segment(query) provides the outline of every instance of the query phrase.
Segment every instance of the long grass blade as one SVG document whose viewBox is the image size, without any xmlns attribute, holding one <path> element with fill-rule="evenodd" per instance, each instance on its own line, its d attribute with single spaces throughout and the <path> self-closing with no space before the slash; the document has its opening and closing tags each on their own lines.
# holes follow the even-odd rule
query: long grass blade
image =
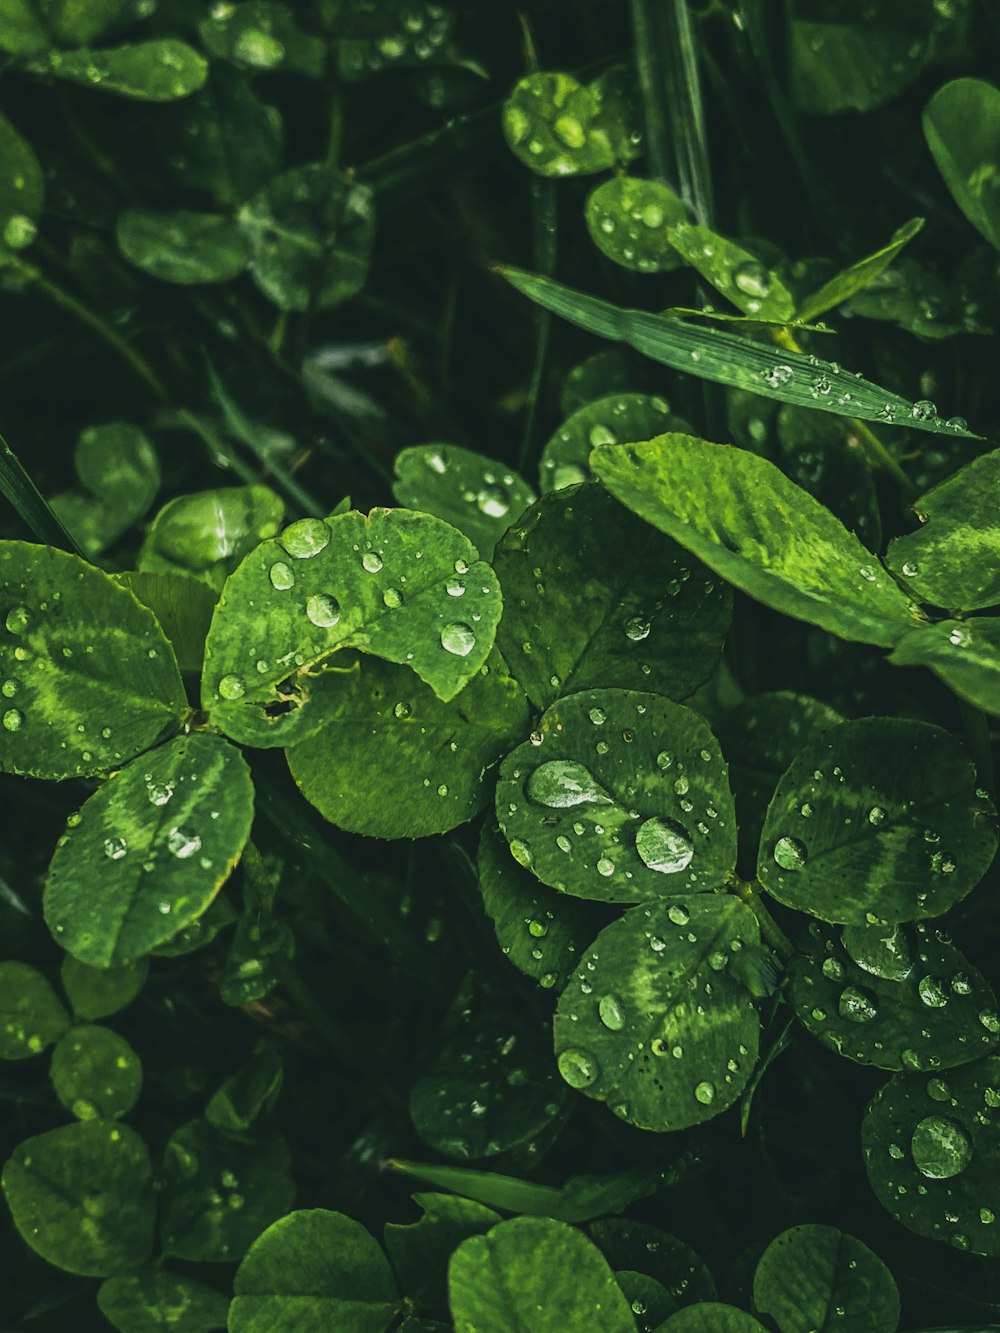
<svg viewBox="0 0 1000 1333">
<path fill-rule="evenodd" d="M 16 455 L 4 439 L 0 436 L 0 490 L 40 542 L 83 556 L 82 550 L 40 493 Z"/>
</svg>

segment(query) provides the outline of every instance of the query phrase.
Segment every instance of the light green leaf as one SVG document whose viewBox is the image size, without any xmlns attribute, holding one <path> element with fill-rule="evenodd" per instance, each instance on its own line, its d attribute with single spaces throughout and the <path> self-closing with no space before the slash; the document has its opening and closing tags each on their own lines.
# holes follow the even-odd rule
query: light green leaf
<svg viewBox="0 0 1000 1333">
<path fill-rule="evenodd" d="M 648 439 L 682 427 L 663 397 L 639 393 L 616 393 L 591 400 L 573 412 L 544 446 L 539 470 L 542 492 L 561 489 L 590 479 L 590 453 L 596 445 Z"/>
<path fill-rule="evenodd" d="M 218 591 L 243 558 L 261 541 L 277 534 L 284 515 L 284 501 L 267 486 L 227 487 L 194 492 L 169 501 L 153 519 L 138 562 L 140 572 L 182 572 L 198 577 Z"/>
<path fill-rule="evenodd" d="M 363 657 L 354 669 L 326 679 L 323 691 L 324 724 L 314 735 L 287 750 L 290 771 L 304 796 L 331 822 L 350 831 L 383 838 L 414 838 L 445 832 L 475 816 L 489 800 L 492 767 L 528 730 L 528 705 L 521 691 L 495 653 L 457 696 L 444 703 L 407 668 Z M 392 802 L 381 799 L 387 770 L 394 774 Z"/>
<path fill-rule="evenodd" d="M 796 353 L 719 328 L 702 326 L 672 316 L 622 308 L 564 286 L 551 279 L 508 266 L 498 270 L 514 287 L 536 303 L 593 334 L 630 345 L 653 360 L 697 377 L 762 394 L 766 397 L 832 413 L 960 438 L 978 438 L 954 417 L 950 423 L 916 404 L 816 356 Z"/>
<path fill-rule="evenodd" d="M 681 1240 L 647 1223 L 623 1218 L 612 1218 L 594 1223 L 589 1228 L 591 1236 L 615 1270 L 620 1274 L 622 1270 L 647 1274 L 656 1280 L 669 1294 L 677 1307 L 712 1299 L 716 1294 L 715 1283 L 709 1271 L 697 1253 Z"/>
<path fill-rule="evenodd" d="M 448 1259 L 457 1245 L 470 1236 L 484 1233 L 502 1220 L 498 1213 L 472 1201 L 447 1194 L 416 1193 L 412 1201 L 423 1211 L 420 1220 L 409 1224 L 388 1223 L 384 1230 L 384 1242 L 404 1294 L 424 1307 L 443 1308 L 447 1300 L 446 1285 Z"/>
<path fill-rule="evenodd" d="M 8 540 L 0 543 L 0 714 L 4 735 L 2 766 L 5 771 L 52 779 L 106 773 L 156 742 L 177 726 L 187 704 L 173 651 L 152 613 L 110 577 L 77 557 L 49 547 Z"/>
<path fill-rule="evenodd" d="M 975 769 L 961 744 L 942 728 L 915 721 L 883 716 L 845 722 L 811 741 L 792 762 L 777 786 L 762 833 L 757 873 L 765 889 L 780 902 L 828 922 L 855 925 L 896 923 L 938 916 L 969 893 L 989 867 L 997 847 L 995 812 L 985 793 L 978 792 Z"/>
<path fill-rule="evenodd" d="M 230 1134 L 242 1134 L 247 1132 L 259 1118 L 267 1114 L 277 1100 L 283 1082 L 283 1065 L 280 1055 L 272 1047 L 264 1046 L 235 1074 L 226 1080 L 211 1097 L 205 1109 L 205 1119 L 215 1128 Z"/>
<path fill-rule="evenodd" d="M 457 1333 L 509 1333 L 520 1326 L 535 1333 L 582 1333 L 599 1328 L 602 1333 L 635 1333 L 635 1326 L 629 1306 L 602 1254 L 581 1232 L 564 1223 L 548 1218 L 521 1217 L 502 1222 L 484 1236 L 474 1236 L 462 1242 L 453 1254 L 449 1267 L 449 1302 Z"/>
<path fill-rule="evenodd" d="M 264 0 L 245 0 L 245 2 L 221 7 L 198 25 L 198 30 L 206 49 L 211 55 L 231 61 L 238 68 L 257 74 L 279 70 L 319 78 L 324 70 L 326 46 L 322 38 L 303 32 L 296 22 L 294 11 L 285 5 Z"/>
<path fill-rule="evenodd" d="M 975 78 L 958 78 L 944 85 L 928 102 L 923 115 L 924 134 L 939 169 L 958 206 L 976 229 L 995 247 L 1000 248 L 1000 93 L 994 85 Z"/>
<path fill-rule="evenodd" d="M 669 228 L 687 219 L 687 209 L 683 201 L 666 186 L 654 180 L 615 176 L 597 186 L 588 196 L 585 206 L 585 219 L 592 242 L 610 259 L 628 269 L 640 272 L 665 272 L 679 267 L 683 261 L 670 241 Z"/>
<path fill-rule="evenodd" d="M 849 927 L 842 932 L 824 930 L 814 922 L 789 965 L 789 995 L 800 1021 L 822 1044 L 859 1063 L 889 1070 L 943 1070 L 983 1056 L 996 1045 L 999 1038 L 980 1023 L 979 1014 L 996 1010 L 996 999 L 988 983 L 947 938 L 923 925 L 883 927 L 869 925 Z"/>
<path fill-rule="evenodd" d="M 242 231 L 234 220 L 223 215 L 183 210 L 163 212 L 140 209 L 127 209 L 119 215 L 116 234 L 119 248 L 126 259 L 152 276 L 166 282 L 183 285 L 226 282 L 242 272 L 248 261 L 248 247 Z"/>
<path fill-rule="evenodd" d="M 340 172 L 321 164 L 311 164 L 290 169 L 263 186 L 238 212 L 238 221 L 250 250 L 250 272 L 261 291 L 283 310 L 327 309 L 346 300 L 364 285 L 374 235 L 375 221 L 372 191 L 364 185 L 350 184 Z"/>
<path fill-rule="evenodd" d="M 764 1327 L 752 1316 L 732 1306 L 714 1302 L 707 1302 L 685 1308 L 671 1315 L 654 1333 L 766 1333 Z"/>
<path fill-rule="evenodd" d="M 828 1225 L 807 1224 L 785 1230 L 771 1242 L 758 1263 L 753 1282 L 754 1304 L 760 1312 L 771 1315 L 783 1333 L 894 1333 L 900 1317 L 900 1297 L 892 1276 L 880 1258 L 861 1241 Z"/>
<path fill-rule="evenodd" d="M 128 0 L 48 0 L 44 5 L 46 21 L 51 32 L 60 44 L 75 47 L 86 47 L 110 27 L 128 6 Z"/>
<path fill-rule="evenodd" d="M 282 1136 L 271 1133 L 261 1142 L 239 1142 L 198 1119 L 181 1126 L 171 1136 L 165 1148 L 162 1170 L 161 1232 L 165 1254 L 202 1262 L 229 1262 L 242 1257 L 262 1231 L 291 1208 L 295 1190 L 289 1171 L 289 1150 Z"/>
<path fill-rule="evenodd" d="M 682 435 L 667 435 L 643 444 L 601 447 L 592 455 L 593 470 L 620 501 L 689 549 L 707 565 L 749 595 L 782 612 L 813 623 L 841 637 L 889 647 L 918 623 L 919 614 L 876 558 L 825 507 L 783 475 L 773 464 L 751 452 Z"/>
<path fill-rule="evenodd" d="M 201 701 L 216 724 L 241 743 L 269 746 L 292 744 L 314 733 L 340 701 L 335 690 L 327 696 L 322 668 L 338 649 L 351 648 L 410 667 L 444 702 L 454 698 L 487 661 L 501 612 L 501 593 L 495 576 L 464 535 L 437 518 L 404 510 L 373 509 L 367 516 L 352 511 L 325 519 L 301 519 L 287 527 L 278 539 L 263 542 L 247 556 L 225 586 L 207 639 Z"/>
<path fill-rule="evenodd" d="M 33 0 L 0 0 L 0 49 L 16 56 L 33 56 L 45 51 L 51 43 Z"/>
<path fill-rule="evenodd" d="M 152 1333 L 156 1330 L 167 1330 L 171 1333 L 213 1333 L 226 1327 L 229 1297 L 190 1277 L 158 1269 L 119 1276 L 105 1280 L 97 1294 L 98 1307 L 114 1328 L 121 1333 Z"/>
<path fill-rule="evenodd" d="M 129 1113 L 138 1099 L 142 1084 L 142 1066 L 131 1045 L 117 1033 L 98 1025 L 75 1026 L 61 1038 L 52 1055 L 50 1075 L 57 1096 L 64 1107 L 80 1120 L 99 1118 L 113 1119 Z"/>
<path fill-rule="evenodd" d="M 50 984 L 39 971 L 27 964 L 15 961 L 0 962 L 0 1060 L 22 1060 L 39 1053 L 58 1039 L 68 1026 L 68 1014 Z"/>
<path fill-rule="evenodd" d="M 77 1018 L 90 1021 L 115 1014 L 131 1003 L 142 989 L 148 976 L 149 966 L 148 959 L 142 958 L 130 964 L 105 968 L 92 967 L 67 954 L 63 959 L 60 976 L 62 985 Z"/>
<path fill-rule="evenodd" d="M 208 65 L 205 59 L 186 43 L 171 37 L 101 50 L 74 50 L 50 53 L 47 66 L 50 73 L 57 77 L 100 91 L 150 102 L 166 102 L 185 97 L 201 88 L 207 76 Z"/>
<path fill-rule="evenodd" d="M 385 1333 L 397 1315 L 399 1304 L 394 1280 L 382 1249 L 361 1224 L 339 1213 L 315 1209 L 294 1212 L 271 1225 L 254 1243 L 238 1268 L 234 1281 L 235 1296 L 230 1309 L 228 1333 L 301 1333 L 305 1327 L 350 1329 L 352 1333 Z"/>
<path fill-rule="evenodd" d="M 706 681 L 717 664 L 732 612 L 728 587 L 688 556 L 687 552 L 626 511 L 601 486 L 585 485 L 547 494 L 513 525 L 500 543 L 493 561 L 506 608 L 497 633 L 498 644 L 513 673 L 537 707 L 546 707 L 562 695 L 594 686 L 641 689 L 684 699 Z"/>
<path fill-rule="evenodd" d="M 736 829 L 726 767 L 716 741 L 701 716 L 660 696 L 634 691 L 605 689 L 584 691 L 559 700 L 543 714 L 537 732 L 503 761 L 496 796 L 497 817 L 516 860 L 544 883 L 575 896 L 609 902 L 626 902 L 713 890 L 725 882 L 736 861 Z"/>
<path fill-rule="evenodd" d="M 704 227 L 682 220 L 668 229 L 669 242 L 689 265 L 693 267 L 718 291 L 744 313 L 762 320 L 790 322 L 795 315 L 795 303 L 791 294 L 777 276 L 753 254 L 734 242 Z"/>
<path fill-rule="evenodd" d="M 130 572 L 117 576 L 141 602 L 153 611 L 173 648 L 181 671 L 187 673 L 201 672 L 205 641 L 218 596 L 201 579 L 177 573 Z"/>
<path fill-rule="evenodd" d="M 60 945 L 83 962 L 100 967 L 130 963 L 191 924 L 205 911 L 237 861 L 249 834 L 253 813 L 253 790 L 247 765 L 238 751 L 219 737 L 197 731 L 162 746 L 124 768 L 87 800 L 57 847 L 50 866 L 44 897 L 45 919 Z"/>
<path fill-rule="evenodd" d="M 741 950 L 759 945 L 759 929 L 752 911 L 733 895 L 696 896 L 637 906 L 601 932 L 560 998 L 554 1022 L 555 1047 L 560 1072 L 569 1085 L 608 1105 L 617 1117 L 646 1130 L 674 1131 L 707 1121 L 730 1107 L 745 1087 L 756 1062 L 760 1023 L 752 996 L 737 975 L 736 960 Z"/>
<path fill-rule="evenodd" d="M 84 491 L 63 492 L 52 497 L 50 503 L 87 555 L 97 555 L 116 540 L 147 512 L 160 486 L 160 470 L 157 454 L 145 433 L 128 422 L 110 422 L 88 428 L 81 432 L 74 453 L 74 465 Z"/>
<path fill-rule="evenodd" d="M 994 450 L 966 464 L 915 502 L 913 508 L 923 526 L 891 541 L 886 561 L 889 566 L 922 601 L 954 611 L 979 609 L 1000 603 L 1000 450 Z"/>
<path fill-rule="evenodd" d="M 490 559 L 496 543 L 511 524 L 536 498 L 532 489 L 518 474 L 479 454 L 455 445 L 427 444 L 404 449 L 396 456 L 393 494 L 402 506 L 437 516 L 463 532 L 474 544 L 484 559 Z"/>
<path fill-rule="evenodd" d="M 919 1235 L 945 1242 L 962 1251 L 993 1257 L 1000 1255 L 1000 1232 L 997 1227 L 998 1204 L 995 1185 L 1000 1164 L 1000 1125 L 994 1112 L 1000 1101 L 1000 1056 L 991 1055 L 979 1061 L 948 1072 L 945 1078 L 911 1073 L 894 1075 L 869 1104 L 861 1129 L 864 1158 L 869 1181 L 880 1202 L 898 1222 Z M 1000 1031 L 1000 1018 L 991 1012 L 986 1019 Z"/>
<path fill-rule="evenodd" d="M 889 659 L 896 666 L 928 666 L 959 696 L 991 714 L 1000 715 L 1000 619 L 988 617 L 973 617 L 968 620 L 946 620 L 922 627 L 905 636 L 896 646 Z"/>
<path fill-rule="evenodd" d="M 0 114 L 0 268 L 3 264 L 3 249 L 20 250 L 29 245 L 36 235 L 36 224 L 44 205 L 44 182 L 41 167 L 31 146 L 5 117 Z M 5 18 L 0 7 L 0 48 L 4 46 Z"/>
<path fill-rule="evenodd" d="M 555 892 L 543 885 L 515 861 L 501 831 L 487 820 L 479 843 L 478 868 L 484 908 L 491 919 L 503 954 L 521 971 L 536 980 L 543 989 L 561 988 L 565 984 L 579 957 L 607 921 L 607 914 L 595 905 Z"/>
<path fill-rule="evenodd" d="M 899 253 L 923 229 L 924 219 L 917 216 L 896 230 L 887 244 L 839 273 L 798 305 L 797 318 L 807 324 L 846 301 L 857 292 L 867 287 L 878 278 Z"/>
<path fill-rule="evenodd" d="M 91 1120 L 52 1130 L 24 1141 L 16 1148 L 3 1169 L 2 1186 L 18 1231 L 27 1244 L 47 1261 L 71 1273 L 102 1277 L 133 1268 L 147 1261 L 152 1247 L 156 1208 L 151 1161 L 144 1141 L 131 1129 L 114 1121 Z"/>
<path fill-rule="evenodd" d="M 605 115 L 601 101 L 592 88 L 584 87 L 570 74 L 533 72 L 521 79 L 514 87 L 503 108 L 503 128 L 508 145 L 523 164 L 539 175 L 549 177 L 589 174 L 610 168 L 616 161 L 615 133 L 610 118 Z"/>
</svg>

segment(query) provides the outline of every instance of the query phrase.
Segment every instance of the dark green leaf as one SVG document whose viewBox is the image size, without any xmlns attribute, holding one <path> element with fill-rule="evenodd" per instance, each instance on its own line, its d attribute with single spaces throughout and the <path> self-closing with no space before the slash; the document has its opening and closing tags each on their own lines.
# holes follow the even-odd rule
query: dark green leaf
<svg viewBox="0 0 1000 1333">
<path fill-rule="evenodd" d="M 199 673 L 203 661 L 205 641 L 217 599 L 212 589 L 199 579 L 178 573 L 155 572 L 131 572 L 118 576 L 141 603 L 153 611 L 173 648 L 181 671 L 185 673 Z"/>
<path fill-rule="evenodd" d="M 402 1290 L 410 1298 L 425 1306 L 442 1307 L 446 1304 L 446 1280 L 448 1260 L 456 1246 L 470 1236 L 485 1233 L 502 1219 L 496 1212 L 472 1201 L 447 1194 L 417 1193 L 412 1199 L 422 1211 L 421 1219 L 411 1224 L 387 1223 L 384 1234 L 385 1245 Z"/>
<path fill-rule="evenodd" d="M 968 620 L 946 620 L 922 627 L 904 636 L 896 646 L 889 660 L 897 666 L 928 666 L 962 698 L 991 714 L 1000 714 L 1000 618 L 973 617 Z"/>
<path fill-rule="evenodd" d="M 90 1120 L 98 1117 L 112 1119 L 127 1114 L 138 1100 L 142 1084 L 142 1066 L 132 1047 L 118 1034 L 100 1025 L 74 1026 L 64 1035 L 53 1052 L 50 1073 L 55 1092 L 63 1106 L 80 1120 Z"/>
<path fill-rule="evenodd" d="M 277 534 L 284 515 L 284 503 L 274 491 L 264 486 L 220 488 L 191 493 L 169 501 L 154 517 L 138 560 L 140 572 L 193 574 L 220 592 L 226 578 L 258 543 Z"/>
<path fill-rule="evenodd" d="M 76 1017 L 88 1021 L 106 1017 L 118 1012 L 132 1002 L 143 988 L 149 972 L 149 961 L 144 958 L 130 964 L 106 968 L 92 967 L 67 954 L 62 961 L 61 982 Z"/>
<path fill-rule="evenodd" d="M 169 37 L 127 46 L 94 51 L 84 49 L 50 53 L 48 63 L 49 71 L 57 77 L 101 91 L 150 102 L 166 102 L 185 97 L 198 90 L 205 82 L 208 66 L 204 58 L 184 42 Z"/>
<path fill-rule="evenodd" d="M 765 1333 L 763 1326 L 752 1316 L 731 1306 L 715 1302 L 709 1302 L 684 1308 L 668 1318 L 654 1333 Z"/>
<path fill-rule="evenodd" d="M 147 512 L 160 486 L 160 469 L 156 452 L 147 437 L 138 427 L 126 422 L 113 422 L 85 429 L 79 437 L 74 455 L 74 462 L 83 490 L 65 492 L 52 496 L 51 505 L 87 555 L 95 556 L 113 543 Z"/>
<path fill-rule="evenodd" d="M 614 1218 L 591 1224 L 590 1234 L 614 1269 L 648 1274 L 664 1287 L 677 1305 L 681 1306 L 712 1299 L 716 1293 L 712 1276 L 696 1252 L 681 1240 L 646 1223 L 622 1218 Z"/>
<path fill-rule="evenodd" d="M 4 116 L 0 115 L 0 267 L 3 267 L 3 248 L 18 251 L 29 245 L 34 239 L 44 200 L 44 183 L 41 167 L 33 149 Z M 5 19 L 0 13 L 0 47 L 4 42 Z"/>
<path fill-rule="evenodd" d="M 561 489 L 590 479 L 590 454 L 595 445 L 647 439 L 681 427 L 663 397 L 637 393 L 617 393 L 592 399 L 574 411 L 544 446 L 539 470 L 542 492 Z"/>
<path fill-rule="evenodd" d="M 504 106 L 503 129 L 509 146 L 523 164 L 539 175 L 551 177 L 594 173 L 612 167 L 616 159 L 616 134 L 594 90 L 583 86 L 570 74 L 533 72 L 527 75 L 516 84 Z"/>
<path fill-rule="evenodd" d="M 212 1096 L 205 1109 L 205 1119 L 215 1128 L 230 1134 L 241 1134 L 249 1130 L 258 1118 L 267 1114 L 277 1100 L 283 1082 L 283 1066 L 281 1058 L 273 1048 L 265 1046 L 254 1055 L 246 1065 L 222 1084 Z"/>
<path fill-rule="evenodd" d="M 244 236 L 235 221 L 222 215 L 182 210 L 163 212 L 129 208 L 120 214 L 117 225 L 117 242 L 122 254 L 132 263 L 154 277 L 166 282 L 183 285 L 227 282 L 237 276 L 248 264 L 248 250 Z"/>
<path fill-rule="evenodd" d="M 779 409 L 776 419 L 778 449 L 775 459 L 787 476 L 821 502 L 871 551 L 882 547 L 881 515 L 872 470 L 849 422 L 829 415 L 784 404 Z"/>
<path fill-rule="evenodd" d="M 119 1333 L 152 1333 L 156 1330 L 167 1330 L 171 1333 L 213 1333 L 226 1327 L 229 1297 L 189 1277 L 162 1270 L 148 1270 L 105 1280 L 98 1292 L 97 1300 L 100 1310 Z"/>
<path fill-rule="evenodd" d="M 0 1060 L 24 1060 L 41 1052 L 56 1041 L 67 1028 L 69 1020 L 65 1009 L 46 978 L 33 967 L 18 961 L 0 961 Z"/>
<path fill-rule="evenodd" d="M 677 1304 L 665 1286 L 649 1275 L 638 1270 L 615 1270 L 615 1278 L 635 1316 L 638 1333 L 652 1333 L 668 1315 L 678 1309 Z"/>
<path fill-rule="evenodd" d="M 929 101 L 923 114 L 923 127 L 929 148 L 958 206 L 973 225 L 995 247 L 1000 247 L 1000 90 L 991 84 L 976 78 L 958 78 L 944 85 Z"/>
<path fill-rule="evenodd" d="M 0 0 L 0 49 L 16 56 L 29 56 L 36 55 L 46 50 L 50 44 L 48 34 L 33 0 Z"/>
<path fill-rule="evenodd" d="M 58 42 L 67 46 L 88 46 L 118 19 L 122 12 L 129 7 L 128 0 L 46 0 L 44 11 L 48 27 Z"/>
<path fill-rule="evenodd" d="M 606 256 L 627 269 L 648 273 L 669 271 L 680 266 L 683 261 L 669 239 L 669 228 L 687 219 L 687 207 L 674 192 L 658 181 L 616 176 L 600 184 L 588 196 L 585 207 L 586 224 L 592 241 Z"/>
</svg>

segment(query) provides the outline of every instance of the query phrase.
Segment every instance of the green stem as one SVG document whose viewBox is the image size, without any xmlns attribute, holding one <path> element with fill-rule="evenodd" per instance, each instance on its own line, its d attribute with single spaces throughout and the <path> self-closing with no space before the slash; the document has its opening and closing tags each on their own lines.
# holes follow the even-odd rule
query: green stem
<svg viewBox="0 0 1000 1333">
<path fill-rule="evenodd" d="M 772 917 L 761 896 L 763 891 L 758 881 L 744 881 L 734 875 L 728 889 L 747 905 L 754 914 L 760 927 L 762 937 L 766 944 L 786 962 L 796 952 L 790 941 Z"/>
</svg>

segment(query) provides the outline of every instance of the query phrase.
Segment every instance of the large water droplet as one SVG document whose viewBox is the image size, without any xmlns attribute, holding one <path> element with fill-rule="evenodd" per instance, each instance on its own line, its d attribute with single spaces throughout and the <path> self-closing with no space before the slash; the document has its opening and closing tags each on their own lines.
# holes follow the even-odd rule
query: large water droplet
<svg viewBox="0 0 1000 1333">
<path fill-rule="evenodd" d="M 269 571 L 269 578 L 272 585 L 276 590 L 288 590 L 293 586 L 295 581 L 294 574 L 290 566 L 281 560 L 273 564 Z"/>
<path fill-rule="evenodd" d="M 752 259 L 739 265 L 733 272 L 733 280 L 737 288 L 746 295 L 761 299 L 765 298 L 770 294 L 771 286 L 770 274 L 763 264 L 756 260 Z"/>
<path fill-rule="evenodd" d="M 510 497 L 505 488 L 499 485 L 493 484 L 484 486 L 478 493 L 476 499 L 477 506 L 482 513 L 490 517 L 499 518 L 506 516 L 510 508 Z"/>
<path fill-rule="evenodd" d="M 694 1097 L 702 1105 L 711 1105 L 714 1100 L 716 1090 L 714 1084 L 706 1080 L 702 1080 L 694 1087 Z"/>
<path fill-rule="evenodd" d="M 599 1064 L 591 1054 L 579 1048 L 568 1048 L 558 1055 L 557 1063 L 561 1076 L 571 1087 L 582 1088 L 592 1085 L 598 1078 L 600 1071 Z"/>
<path fill-rule="evenodd" d="M 339 621 L 341 612 L 339 603 L 335 597 L 327 594 L 314 594 L 308 597 L 306 604 L 306 614 L 311 623 L 320 628 L 334 627 Z"/>
<path fill-rule="evenodd" d="M 456 622 L 446 626 L 441 632 L 440 639 L 442 647 L 451 654 L 461 657 L 465 657 L 471 653 L 476 645 L 476 636 L 474 630 L 466 624 L 460 622 Z"/>
<path fill-rule="evenodd" d="M 598 1004 L 598 1011 L 600 1019 L 604 1026 L 612 1031 L 619 1031 L 624 1027 L 625 1019 L 623 1010 L 619 1000 L 613 995 L 609 994 L 600 997 Z"/>
<path fill-rule="evenodd" d="M 105 854 L 109 859 L 116 860 L 122 859 L 127 853 L 127 844 L 124 838 L 120 837 L 112 837 L 104 841 L 104 850 Z"/>
<path fill-rule="evenodd" d="M 573 760 L 552 760 L 541 764 L 530 774 L 526 786 L 526 792 L 531 799 L 550 808 L 566 808 L 587 804 L 612 804 L 612 799 L 585 766 Z"/>
<path fill-rule="evenodd" d="M 838 1003 L 838 1010 L 842 1018 L 853 1023 L 863 1023 L 874 1019 L 877 1014 L 877 1004 L 874 996 L 863 987 L 847 986 L 841 994 Z"/>
<path fill-rule="evenodd" d="M 789 836 L 783 836 L 777 840 L 773 852 L 773 857 L 776 863 L 783 869 L 792 871 L 800 869 L 806 864 L 807 856 L 807 850 L 804 844 L 800 839 Z"/>
<path fill-rule="evenodd" d="M 885 927 L 864 925 L 845 927 L 842 932 L 842 942 L 847 953 L 858 966 L 872 975 L 888 980 L 902 981 L 909 975 L 913 967 L 913 952 L 904 926 Z"/>
<path fill-rule="evenodd" d="M 280 544 L 288 554 L 295 558 L 303 559 L 314 557 L 326 548 L 330 540 L 330 528 L 323 520 L 312 518 L 303 518 L 287 526 L 278 539 Z"/>
<path fill-rule="evenodd" d="M 687 831 L 676 821 L 653 817 L 644 821 L 637 831 L 635 840 L 636 850 L 644 864 L 651 870 L 668 874 L 680 872 L 690 864 L 694 854 L 693 843 Z"/>
<path fill-rule="evenodd" d="M 965 1130 L 955 1120 L 937 1115 L 924 1118 L 914 1129 L 910 1145 L 914 1163 L 919 1171 L 925 1176 L 932 1179 L 949 1179 L 959 1174 L 968 1166 L 973 1154 L 973 1145 Z"/>
<path fill-rule="evenodd" d="M 200 850 L 202 845 L 201 838 L 196 834 L 188 832 L 178 827 L 172 827 L 169 832 L 167 838 L 168 851 L 179 859 L 187 859 Z"/>
<path fill-rule="evenodd" d="M 380 555 L 373 551 L 367 551 L 362 556 L 362 564 L 364 569 L 370 573 L 377 573 L 381 571 L 383 567 L 383 561 Z"/>
<path fill-rule="evenodd" d="M 625 631 L 626 635 L 631 641 L 638 642 L 643 640 L 649 635 L 650 629 L 650 623 L 642 618 L 637 616 L 629 619 L 625 624 Z"/>
<path fill-rule="evenodd" d="M 29 626 L 31 619 L 31 612 L 25 606 L 15 606 L 8 611 L 5 618 L 6 629 L 12 634 L 22 634 Z"/>
<path fill-rule="evenodd" d="M 222 698 L 232 701 L 241 698 L 246 692 L 246 687 L 241 678 L 235 675 L 226 675 L 219 681 L 218 692 Z"/>
<path fill-rule="evenodd" d="M 4 729 L 9 732 L 16 732 L 22 727 L 24 719 L 22 712 L 17 709 L 8 709 L 3 713 L 2 720 L 2 724 Z"/>
<path fill-rule="evenodd" d="M 943 984 L 940 980 L 933 976 L 928 975 L 921 978 L 918 984 L 918 993 L 922 1002 L 930 1008 L 942 1008 L 948 1004 L 948 996 Z"/>
</svg>

